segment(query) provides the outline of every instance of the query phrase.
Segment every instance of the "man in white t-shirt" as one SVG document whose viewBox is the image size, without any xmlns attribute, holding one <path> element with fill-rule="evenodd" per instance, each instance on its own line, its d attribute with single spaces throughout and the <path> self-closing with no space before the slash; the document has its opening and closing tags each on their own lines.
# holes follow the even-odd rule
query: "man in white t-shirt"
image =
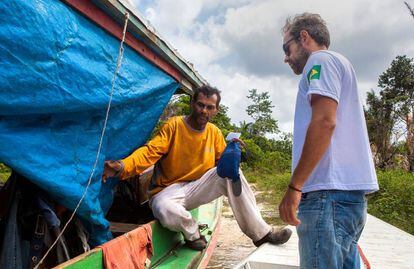
<svg viewBox="0 0 414 269">
<path fill-rule="evenodd" d="M 365 225 L 367 204 L 365 194 L 378 190 L 378 185 L 370 148 L 362 104 L 359 97 L 356 76 L 351 63 L 343 56 L 328 49 L 330 42 L 329 32 L 320 15 L 305 13 L 288 19 L 283 29 L 283 49 L 285 53 L 285 62 L 289 64 L 295 74 L 301 75 L 297 97 L 294 122 L 292 176 L 288 189 L 279 207 L 280 216 L 286 222 L 297 227 L 301 268 L 360 268 L 360 262 L 357 246 L 357 242 Z"/>
</svg>

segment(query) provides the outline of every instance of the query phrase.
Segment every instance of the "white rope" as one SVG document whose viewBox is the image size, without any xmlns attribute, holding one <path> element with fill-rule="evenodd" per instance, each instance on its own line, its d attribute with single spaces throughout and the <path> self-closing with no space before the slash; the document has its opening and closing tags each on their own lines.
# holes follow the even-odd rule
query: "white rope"
<svg viewBox="0 0 414 269">
<path fill-rule="evenodd" d="M 85 197 L 88 189 L 91 183 L 93 175 L 94 175 L 99 158 L 100 153 L 102 146 L 104 136 L 106 129 L 109 116 L 114 89 L 116 78 L 118 73 L 121 66 L 123 55 L 124 50 L 123 46 L 125 39 L 127 26 L 129 18 L 129 14 L 127 11 L 125 14 L 125 21 L 123 31 L 122 38 L 119 49 L 116 68 L 113 75 L 112 81 L 112 85 L 105 118 L 104 123 L 99 142 L 98 150 L 97 152 L 95 161 L 85 189 L 82 196 L 70 217 L 59 234 L 56 239 L 47 251 L 39 262 L 33 269 L 37 269 L 44 261 L 47 256 L 56 244 L 63 234 L 79 208 Z"/>
</svg>

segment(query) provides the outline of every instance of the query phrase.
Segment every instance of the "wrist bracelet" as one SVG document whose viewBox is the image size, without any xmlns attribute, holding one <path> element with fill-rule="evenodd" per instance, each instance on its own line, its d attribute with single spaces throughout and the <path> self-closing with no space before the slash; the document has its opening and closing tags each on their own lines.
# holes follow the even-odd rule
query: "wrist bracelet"
<svg viewBox="0 0 414 269">
<path fill-rule="evenodd" d="M 295 187 L 291 184 L 290 185 L 289 183 L 288 188 L 298 192 L 302 193 L 302 190 Z"/>
</svg>

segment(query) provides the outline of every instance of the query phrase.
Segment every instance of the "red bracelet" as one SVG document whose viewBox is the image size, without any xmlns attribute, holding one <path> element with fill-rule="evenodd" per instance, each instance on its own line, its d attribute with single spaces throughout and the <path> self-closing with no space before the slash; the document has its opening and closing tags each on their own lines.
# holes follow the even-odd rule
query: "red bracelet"
<svg viewBox="0 0 414 269">
<path fill-rule="evenodd" d="M 295 191 L 302 193 L 302 190 L 297 188 L 290 184 L 289 183 L 288 188 L 289 188 Z"/>
</svg>

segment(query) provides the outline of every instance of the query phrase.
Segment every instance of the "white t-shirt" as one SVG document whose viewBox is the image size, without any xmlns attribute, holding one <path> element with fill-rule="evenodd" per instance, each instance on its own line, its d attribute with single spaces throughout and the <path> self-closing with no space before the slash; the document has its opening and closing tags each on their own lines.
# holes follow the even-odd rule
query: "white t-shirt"
<svg viewBox="0 0 414 269">
<path fill-rule="evenodd" d="M 370 192 L 378 190 L 378 184 L 372 157 L 363 109 L 359 96 L 355 72 L 350 62 L 343 56 L 336 52 L 321 50 L 312 53 L 304 68 L 297 97 L 294 124 L 293 147 L 293 171 L 296 167 L 301 155 L 307 131 L 311 118 L 312 110 L 310 102 L 312 94 L 322 95 L 333 99 L 338 103 L 336 125 L 329 147 L 303 186 L 303 193 L 319 190 L 363 190 Z"/>
</svg>

